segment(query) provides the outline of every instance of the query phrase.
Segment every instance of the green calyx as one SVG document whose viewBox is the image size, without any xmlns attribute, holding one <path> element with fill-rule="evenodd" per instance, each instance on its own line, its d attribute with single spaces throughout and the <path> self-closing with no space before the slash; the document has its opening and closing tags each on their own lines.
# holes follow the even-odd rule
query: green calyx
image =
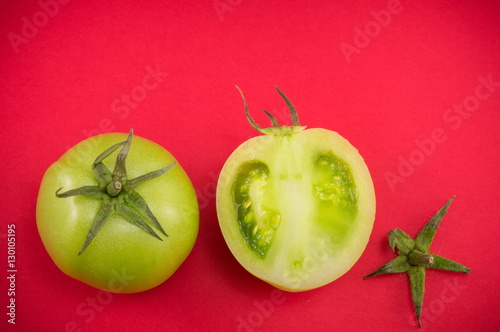
<svg viewBox="0 0 500 332">
<path fill-rule="evenodd" d="M 130 149 L 133 135 L 133 129 L 131 129 L 126 141 L 115 144 L 98 156 L 92 165 L 92 172 L 99 185 L 85 186 L 60 193 L 62 187 L 56 191 L 56 197 L 63 198 L 74 196 L 83 196 L 89 198 L 100 200 L 101 204 L 93 221 L 89 229 L 82 247 L 78 255 L 82 254 L 101 229 L 110 216 L 116 214 L 120 216 L 128 222 L 143 230 L 149 234 L 162 241 L 161 237 L 157 235 L 151 226 L 160 231 L 163 235 L 168 236 L 148 206 L 144 198 L 134 190 L 140 184 L 158 177 L 164 174 L 173 167 L 175 163 L 132 179 L 127 179 L 126 163 L 126 159 Z M 118 154 L 113 172 L 108 169 L 102 161 L 118 149 L 120 149 Z"/>
<path fill-rule="evenodd" d="M 424 293 L 425 271 L 428 268 L 445 270 L 465 273 L 469 273 L 470 269 L 456 262 L 434 254 L 429 253 L 430 246 L 438 227 L 454 198 L 452 197 L 427 223 L 419 233 L 415 239 L 413 239 L 403 231 L 398 229 L 393 229 L 388 233 L 389 245 L 394 252 L 397 248 L 398 257 L 363 278 L 368 278 L 377 275 L 388 273 L 408 273 L 410 282 L 412 297 L 419 326 L 421 327 L 420 317 L 422 310 Z"/>
<path fill-rule="evenodd" d="M 262 133 L 267 135 L 282 136 L 291 136 L 305 129 L 305 126 L 301 126 L 298 117 L 297 113 L 294 106 L 282 91 L 277 87 L 275 88 L 281 96 L 283 98 L 289 109 L 292 121 L 292 126 L 280 126 L 275 116 L 265 110 L 261 110 L 269 117 L 273 126 L 268 128 L 264 128 L 257 124 L 254 119 L 250 116 L 247 103 L 243 93 L 240 88 L 236 86 L 236 87 L 240 93 L 244 103 L 244 108 L 246 117 L 251 126 L 258 131 Z"/>
</svg>

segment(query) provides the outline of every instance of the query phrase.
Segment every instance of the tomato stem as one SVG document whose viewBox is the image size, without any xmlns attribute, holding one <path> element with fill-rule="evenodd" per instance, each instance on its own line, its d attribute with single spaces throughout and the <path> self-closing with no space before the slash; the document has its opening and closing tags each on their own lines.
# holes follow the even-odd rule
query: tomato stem
<svg viewBox="0 0 500 332">
<path fill-rule="evenodd" d="M 120 181 L 113 181 L 106 187 L 106 191 L 109 196 L 114 197 L 118 196 L 120 193 L 123 187 Z"/>
<path fill-rule="evenodd" d="M 411 265 L 418 266 L 429 266 L 433 264 L 434 262 L 434 258 L 431 254 L 423 253 L 417 250 L 413 250 L 409 255 L 408 253 L 408 260 Z"/>
</svg>

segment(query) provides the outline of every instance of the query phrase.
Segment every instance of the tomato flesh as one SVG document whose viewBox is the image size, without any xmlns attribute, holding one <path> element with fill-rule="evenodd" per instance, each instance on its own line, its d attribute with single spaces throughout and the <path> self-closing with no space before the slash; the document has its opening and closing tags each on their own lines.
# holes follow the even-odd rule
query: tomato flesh
<svg viewBox="0 0 500 332">
<path fill-rule="evenodd" d="M 250 139 L 235 150 L 224 166 L 219 179 L 217 194 L 217 211 L 222 232 L 230 249 L 239 262 L 252 274 L 284 290 L 299 291 L 320 287 L 336 279 L 348 271 L 361 255 L 368 241 L 375 215 L 375 194 L 370 174 L 363 159 L 350 143 L 335 132 L 322 129 L 309 129 L 290 135 L 266 135 Z"/>
</svg>

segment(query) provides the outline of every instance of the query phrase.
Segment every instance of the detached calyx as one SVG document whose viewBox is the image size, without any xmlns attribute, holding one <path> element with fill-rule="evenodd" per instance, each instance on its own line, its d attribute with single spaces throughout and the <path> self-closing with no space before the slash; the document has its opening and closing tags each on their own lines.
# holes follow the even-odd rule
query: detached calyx
<svg viewBox="0 0 500 332">
<path fill-rule="evenodd" d="M 425 225 L 414 239 L 400 229 L 393 229 L 388 234 L 389 245 L 393 251 L 397 251 L 398 256 L 375 271 L 364 277 L 367 278 L 377 275 L 389 273 L 408 273 L 409 277 L 412 296 L 418 324 L 421 327 L 420 319 L 422 311 L 424 294 L 425 274 L 427 268 L 438 269 L 466 273 L 470 273 L 470 269 L 462 264 L 429 252 L 431 244 L 440 223 L 454 199 L 453 196 Z"/>
<path fill-rule="evenodd" d="M 81 255 L 101 229 L 105 222 L 114 214 L 118 215 L 128 222 L 138 227 L 153 236 L 162 241 L 160 237 L 153 229 L 151 225 L 162 233 L 163 235 L 168 236 L 150 209 L 142 196 L 134 190 L 135 188 L 142 183 L 156 178 L 164 174 L 174 166 L 175 162 L 167 166 L 132 179 L 127 179 L 126 163 L 126 159 L 130 149 L 133 135 L 133 129 L 131 129 L 126 141 L 115 144 L 98 156 L 92 165 L 92 172 L 94 177 L 97 181 L 98 185 L 85 186 L 60 193 L 62 187 L 56 191 L 56 196 L 60 198 L 64 198 L 72 196 L 82 196 L 94 199 L 100 200 L 101 204 L 93 221 L 89 229 L 82 247 L 78 255 Z M 120 149 L 117 156 L 114 170 L 111 172 L 102 161 L 118 149 Z"/>
</svg>

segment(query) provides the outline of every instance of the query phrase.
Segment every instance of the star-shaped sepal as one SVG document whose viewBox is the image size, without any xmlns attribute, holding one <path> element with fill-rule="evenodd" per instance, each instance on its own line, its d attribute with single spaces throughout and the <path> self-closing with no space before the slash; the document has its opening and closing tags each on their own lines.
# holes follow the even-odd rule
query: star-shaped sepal
<svg viewBox="0 0 500 332">
<path fill-rule="evenodd" d="M 127 179 L 126 163 L 126 159 L 130 149 L 133 135 L 133 130 L 131 129 L 126 141 L 115 144 L 98 156 L 92 165 L 92 173 L 98 184 L 86 186 L 60 193 L 62 188 L 56 191 L 56 196 L 60 198 L 64 198 L 72 196 L 82 196 L 94 199 L 100 200 L 101 204 L 88 231 L 82 247 L 78 255 L 82 254 L 101 229 L 111 215 L 116 214 L 120 216 L 126 221 L 138 227 L 161 241 L 161 237 L 153 230 L 152 226 L 161 232 L 164 236 L 168 236 L 152 212 L 144 199 L 135 189 L 140 184 L 158 177 L 164 174 L 173 167 L 175 163 L 132 179 Z M 120 149 L 117 156 L 114 171 L 110 171 L 102 161 L 118 149 Z"/>
<path fill-rule="evenodd" d="M 403 231 L 397 228 L 390 231 L 388 234 L 389 245 L 393 251 L 397 251 L 397 257 L 364 278 L 368 278 L 377 275 L 388 273 L 408 273 L 410 282 L 413 303 L 415 308 L 418 323 L 421 328 L 420 317 L 423 303 L 425 284 L 425 270 L 428 268 L 460 272 L 465 273 L 469 273 L 470 269 L 463 265 L 435 254 L 429 253 L 431 244 L 438 227 L 454 198 L 452 197 L 427 223 L 419 233 L 415 239 L 413 239 Z"/>
</svg>

